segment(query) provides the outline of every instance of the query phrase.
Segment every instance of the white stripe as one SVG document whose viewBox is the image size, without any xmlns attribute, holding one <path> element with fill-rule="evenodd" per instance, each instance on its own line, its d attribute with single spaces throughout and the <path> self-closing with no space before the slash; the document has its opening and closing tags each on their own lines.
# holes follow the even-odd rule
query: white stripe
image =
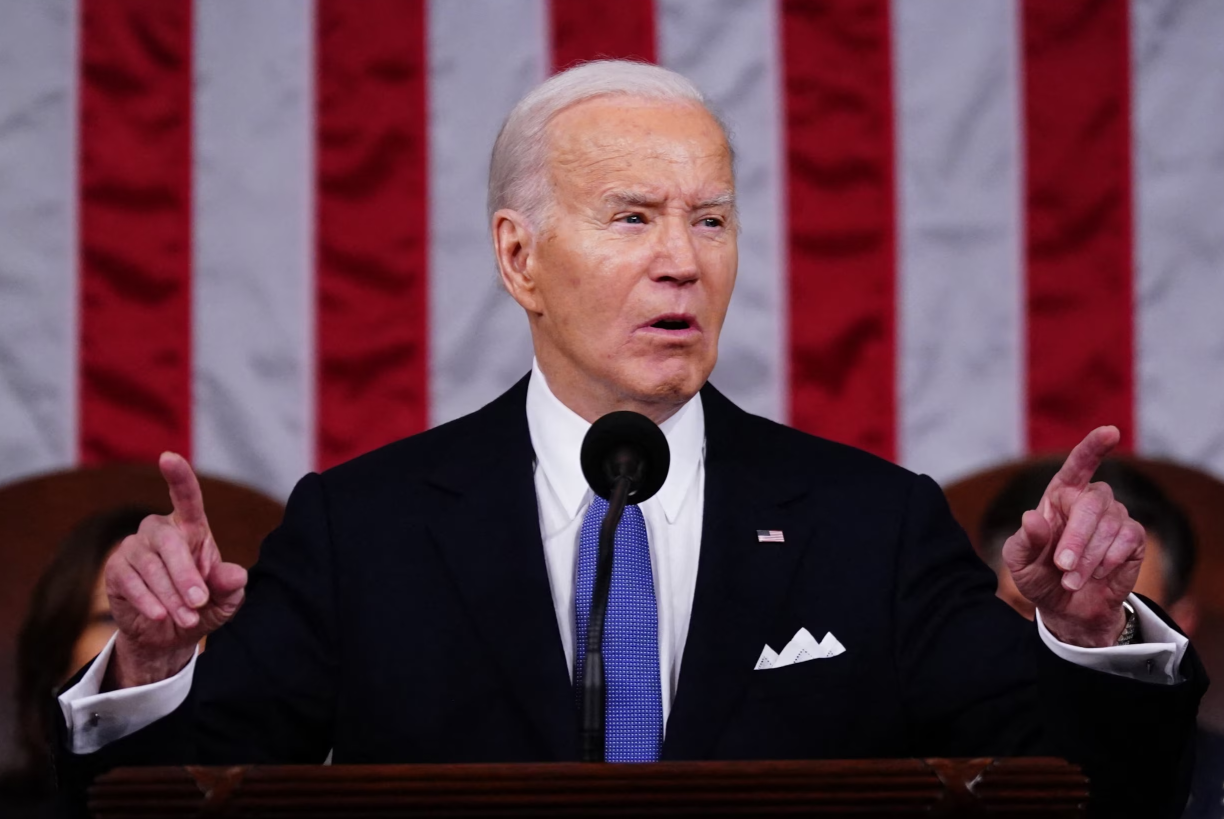
<svg viewBox="0 0 1224 819">
<path fill-rule="evenodd" d="M 545 78 L 549 57 L 546 8 L 542 0 L 511 0 L 478 4 L 433 0 L 427 6 L 429 59 L 430 325 L 431 422 L 437 424 L 471 412 L 498 395 L 530 370 L 532 353 L 528 326 L 521 309 L 502 289 L 496 273 L 484 207 L 490 149 L 503 120 L 518 99 Z"/>
<path fill-rule="evenodd" d="M 313 110 L 313 4 L 296 0 L 196 0 L 195 11 L 193 338 L 193 426 L 195 463 L 201 470 L 252 485 L 284 499 L 300 475 L 313 468 L 314 437 Z"/>
<path fill-rule="evenodd" d="M 737 194 L 742 227 L 739 243 L 739 271 L 736 289 L 720 341 L 719 362 L 710 380 L 746 410 L 778 420 L 786 420 L 788 396 L 786 278 L 784 246 L 784 172 L 778 15 L 775 3 L 739 0 L 694 3 L 689 0 L 657 0 L 658 53 L 662 64 L 691 78 L 701 87 L 730 126 L 737 149 Z"/>
<path fill-rule="evenodd" d="M 1133 109 L 1137 278 L 1137 403 L 1138 447 L 1142 454 L 1168 456 L 1207 468 L 1224 477 L 1224 263 L 1224 33 L 1224 4 L 1216 0 L 1137 0 L 1132 3 L 1132 61 L 1135 87 Z"/>
<path fill-rule="evenodd" d="M 899 453 L 902 464 L 945 481 L 1024 452 L 1024 347 L 1022 255 L 1022 193 L 1018 8 L 1012 0 L 988 3 L 977 0 L 931 0 L 893 3 L 893 37 L 899 219 L 898 226 Z"/>
<path fill-rule="evenodd" d="M 71 0 L 32 3 L 25 0 L 1 0 L 0 5 L 0 483 L 38 472 L 73 466 L 77 458 L 77 195 L 76 156 L 77 104 L 77 3 Z"/>
</svg>

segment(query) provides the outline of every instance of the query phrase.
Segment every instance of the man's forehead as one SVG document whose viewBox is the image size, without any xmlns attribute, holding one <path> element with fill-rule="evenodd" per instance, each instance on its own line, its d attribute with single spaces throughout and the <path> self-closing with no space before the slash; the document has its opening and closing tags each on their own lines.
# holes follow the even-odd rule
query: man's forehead
<svg viewBox="0 0 1224 819">
<path fill-rule="evenodd" d="M 558 159 L 563 162 L 578 161 L 581 156 L 612 164 L 633 158 L 648 158 L 666 161 L 720 160 L 731 155 L 725 135 L 713 116 L 702 107 L 694 104 L 612 97 L 587 100 L 559 113 L 549 126 L 549 138 Z"/>
<path fill-rule="evenodd" d="M 692 105 L 609 98 L 586 101 L 563 112 L 552 123 L 550 160 L 555 183 L 610 206 L 656 206 L 679 201 L 691 208 L 717 206 L 734 197 L 734 181 L 730 151 L 720 125 L 704 108 Z"/>
</svg>

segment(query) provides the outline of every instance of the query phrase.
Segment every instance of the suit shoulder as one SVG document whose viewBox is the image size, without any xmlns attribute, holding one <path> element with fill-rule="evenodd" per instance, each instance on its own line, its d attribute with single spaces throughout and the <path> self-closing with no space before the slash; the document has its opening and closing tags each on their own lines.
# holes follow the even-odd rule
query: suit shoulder
<svg viewBox="0 0 1224 819">
<path fill-rule="evenodd" d="M 913 472 L 892 462 L 861 449 L 798 430 L 764 418 L 744 413 L 745 436 L 767 454 L 766 458 L 772 463 L 772 468 L 810 486 L 821 486 L 826 492 L 835 486 L 837 494 L 858 495 L 868 492 L 875 496 L 889 495 L 901 502 L 912 490 L 919 476 Z"/>
<path fill-rule="evenodd" d="M 438 426 L 387 444 L 332 467 L 323 473 L 324 482 L 329 486 L 365 486 L 384 483 L 390 480 L 398 482 L 418 479 L 428 474 L 440 464 L 457 443 L 473 435 L 480 428 L 479 411 Z"/>
<path fill-rule="evenodd" d="M 515 386 L 485 406 L 467 415 L 383 446 L 331 468 L 323 473 L 323 480 L 330 490 L 341 489 L 380 496 L 389 491 L 398 492 L 407 484 L 418 483 L 455 462 L 471 463 L 475 468 L 486 452 L 498 450 L 518 432 L 526 434 L 525 407 L 526 377 Z"/>
</svg>

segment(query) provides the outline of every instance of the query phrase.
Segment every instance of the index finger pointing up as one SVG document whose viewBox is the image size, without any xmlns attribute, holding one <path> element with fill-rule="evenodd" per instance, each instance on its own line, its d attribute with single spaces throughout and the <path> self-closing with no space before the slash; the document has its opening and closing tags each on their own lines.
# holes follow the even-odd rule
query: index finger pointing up
<svg viewBox="0 0 1224 819">
<path fill-rule="evenodd" d="M 159 469 L 167 484 L 175 515 L 182 524 L 193 526 L 206 526 L 207 522 L 204 510 L 202 494 L 197 478 L 188 462 L 177 453 L 163 452 L 159 459 Z"/>
<path fill-rule="evenodd" d="M 1115 426 L 1103 426 L 1093 430 L 1074 448 L 1052 482 L 1050 488 L 1063 487 L 1082 489 L 1088 485 L 1101 462 L 1117 445 L 1121 439 L 1120 431 Z"/>
</svg>

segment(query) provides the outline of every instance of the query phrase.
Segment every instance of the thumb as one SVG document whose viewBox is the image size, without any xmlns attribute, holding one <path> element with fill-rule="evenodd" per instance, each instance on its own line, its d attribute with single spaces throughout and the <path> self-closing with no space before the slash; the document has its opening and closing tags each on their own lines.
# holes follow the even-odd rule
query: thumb
<svg viewBox="0 0 1224 819">
<path fill-rule="evenodd" d="M 1020 529 L 1004 545 L 1004 557 L 1010 569 L 1014 571 L 1030 565 L 1040 559 L 1042 555 L 1051 544 L 1053 537 L 1053 527 L 1039 511 L 1027 511 L 1022 517 Z"/>
<path fill-rule="evenodd" d="M 247 571 L 242 566 L 232 563 L 219 562 L 213 566 L 206 579 L 210 594 L 210 602 L 224 612 L 227 616 L 233 613 L 242 602 L 248 577 Z"/>
</svg>

